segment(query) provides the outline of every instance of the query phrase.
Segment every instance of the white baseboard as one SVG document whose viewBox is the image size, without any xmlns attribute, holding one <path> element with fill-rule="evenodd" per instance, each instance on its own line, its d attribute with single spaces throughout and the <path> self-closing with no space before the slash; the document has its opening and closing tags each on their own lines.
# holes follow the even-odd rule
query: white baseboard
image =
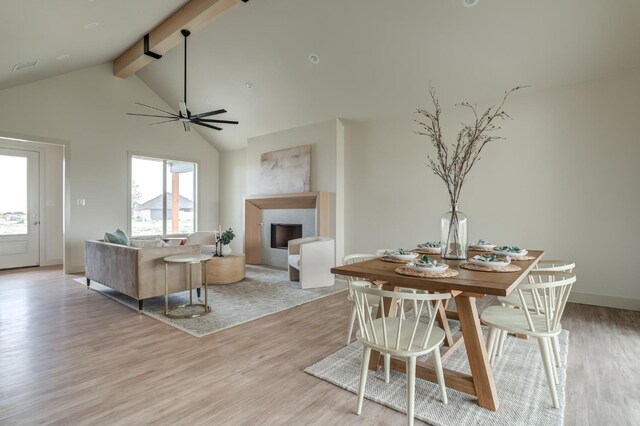
<svg viewBox="0 0 640 426">
<path fill-rule="evenodd" d="M 50 259 L 46 261 L 42 261 L 40 262 L 40 266 L 51 266 L 62 265 L 63 263 L 63 259 L 59 258 L 61 259 Z"/>
<path fill-rule="evenodd" d="M 625 298 L 588 293 L 572 292 L 569 298 L 569 302 L 591 305 L 607 307 L 630 310 L 640 311 L 640 299 Z"/>
<path fill-rule="evenodd" d="M 343 276 L 335 275 L 335 282 L 337 283 L 341 283 L 346 285 L 347 283 L 347 281 Z"/>
<path fill-rule="evenodd" d="M 64 273 L 69 274 L 84 273 L 84 264 L 80 265 L 67 265 L 66 264 Z"/>
</svg>

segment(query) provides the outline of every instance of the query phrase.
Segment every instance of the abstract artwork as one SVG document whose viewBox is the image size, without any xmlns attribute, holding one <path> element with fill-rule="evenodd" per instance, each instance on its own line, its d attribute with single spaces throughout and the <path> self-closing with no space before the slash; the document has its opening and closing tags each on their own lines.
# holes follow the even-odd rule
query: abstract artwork
<svg viewBox="0 0 640 426">
<path fill-rule="evenodd" d="M 276 151 L 261 154 L 261 194 L 267 194 L 289 193 L 300 192 L 306 192 L 310 191 L 311 144 L 297 147 Z"/>
</svg>

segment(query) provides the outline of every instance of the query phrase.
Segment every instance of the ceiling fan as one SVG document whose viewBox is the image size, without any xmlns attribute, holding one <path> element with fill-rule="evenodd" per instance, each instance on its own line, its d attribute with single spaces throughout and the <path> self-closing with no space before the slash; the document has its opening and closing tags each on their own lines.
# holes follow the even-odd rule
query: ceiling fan
<svg viewBox="0 0 640 426">
<path fill-rule="evenodd" d="M 128 115 L 148 117 L 165 118 L 166 120 L 149 124 L 154 125 L 177 121 L 181 121 L 185 131 L 190 131 L 190 124 L 193 124 L 221 131 L 222 128 L 209 123 L 224 124 L 238 124 L 238 121 L 207 119 L 206 117 L 222 114 L 228 112 L 224 109 L 220 109 L 198 114 L 192 114 L 187 107 L 187 37 L 191 34 L 189 30 L 182 29 L 181 33 L 184 37 L 184 96 L 183 101 L 179 101 L 179 106 L 180 110 L 178 114 L 140 103 L 135 104 L 161 112 L 168 115 L 138 114 L 140 113 L 125 113 Z"/>
</svg>

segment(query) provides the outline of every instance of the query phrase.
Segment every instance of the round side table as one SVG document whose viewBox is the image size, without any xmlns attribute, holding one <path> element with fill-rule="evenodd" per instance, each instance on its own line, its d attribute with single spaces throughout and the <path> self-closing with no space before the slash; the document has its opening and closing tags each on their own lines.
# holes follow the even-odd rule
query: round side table
<svg viewBox="0 0 640 426">
<path fill-rule="evenodd" d="M 206 266 L 206 280 L 207 284 L 231 284 L 243 280 L 245 277 L 245 256 L 241 254 L 236 255 L 232 254 L 221 257 L 214 257 L 210 263 Z"/>
<path fill-rule="evenodd" d="M 163 259 L 165 263 L 165 304 L 164 315 L 170 318 L 179 319 L 196 318 L 208 314 L 211 310 L 208 304 L 208 300 L 206 286 L 206 264 L 211 260 L 212 255 L 175 255 L 166 257 Z M 169 308 L 168 301 L 168 269 L 170 264 L 183 264 L 187 265 L 189 289 L 189 303 L 175 306 Z M 200 265 L 204 279 L 205 289 L 204 304 L 200 303 L 193 303 L 192 271 L 193 265 Z M 187 307 L 201 307 L 202 311 L 191 314 L 181 315 L 171 313 L 171 311 L 181 308 Z"/>
</svg>

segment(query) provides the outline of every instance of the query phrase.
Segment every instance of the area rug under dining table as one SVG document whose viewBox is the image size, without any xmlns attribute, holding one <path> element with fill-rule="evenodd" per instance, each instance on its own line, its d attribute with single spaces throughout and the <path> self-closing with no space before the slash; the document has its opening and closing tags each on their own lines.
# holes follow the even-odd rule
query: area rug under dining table
<svg viewBox="0 0 640 426">
<path fill-rule="evenodd" d="M 479 407 L 473 396 L 447 388 L 448 404 L 443 404 L 440 399 L 440 391 L 437 384 L 416 377 L 415 398 L 415 417 L 432 425 L 484 425 L 488 426 L 509 425 L 546 426 L 563 424 L 564 415 L 569 332 L 565 330 L 559 336 L 559 345 L 562 367 L 557 369 L 559 382 L 557 389 L 560 408 L 553 409 L 536 338 L 525 340 L 510 336 L 506 339 L 501 357 L 497 358 L 492 368 L 500 404 L 496 412 Z M 307 373 L 347 390 L 357 395 L 362 354 L 362 344 L 354 342 L 305 369 Z M 389 384 L 385 383 L 383 369 L 369 372 L 364 397 L 398 411 L 406 413 L 406 374 L 392 370 Z M 442 363 L 445 368 L 469 374 L 469 368 L 465 348 L 460 348 Z M 355 415 L 357 397 L 353 396 L 353 411 Z M 367 410 L 366 400 L 362 412 Z"/>
<path fill-rule="evenodd" d="M 164 295 L 144 300 L 143 314 L 173 326 L 196 337 L 200 337 L 266 316 L 346 290 L 346 281 L 336 280 L 334 286 L 300 290 L 300 283 L 289 281 L 287 271 L 250 265 L 246 265 L 246 278 L 237 283 L 224 285 L 208 285 L 208 300 L 212 311 L 208 314 L 197 318 L 181 319 L 172 319 L 163 315 L 164 307 Z M 137 311 L 137 300 L 93 281 L 90 288 Z M 168 303 L 172 306 L 188 303 L 189 299 L 188 291 L 170 294 Z M 79 278 L 74 281 L 86 284 L 85 278 Z"/>
</svg>

